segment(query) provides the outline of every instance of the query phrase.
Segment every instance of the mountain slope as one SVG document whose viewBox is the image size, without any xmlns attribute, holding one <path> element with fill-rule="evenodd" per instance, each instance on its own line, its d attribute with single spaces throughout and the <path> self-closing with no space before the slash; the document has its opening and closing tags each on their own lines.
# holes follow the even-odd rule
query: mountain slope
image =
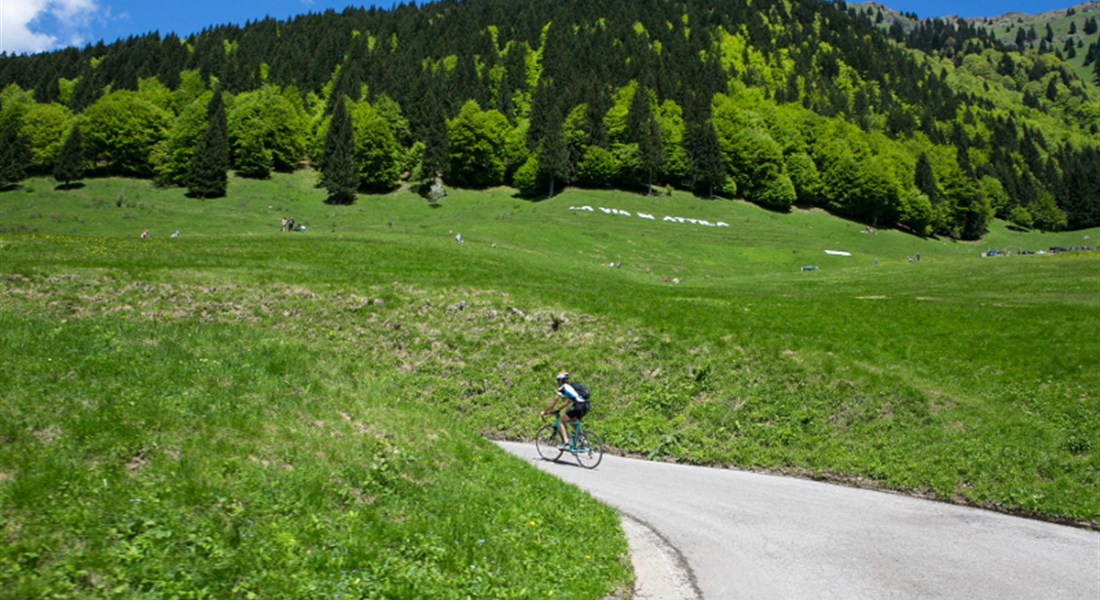
<svg viewBox="0 0 1100 600">
<path fill-rule="evenodd" d="M 273 169 L 293 169 L 296 160 L 324 161 L 319 140 L 334 102 L 342 96 L 386 117 L 388 166 L 361 164 L 365 182 L 376 188 L 375 168 L 403 171 L 424 180 L 437 171 L 455 185 L 513 185 L 534 196 L 561 184 L 647 189 L 655 183 L 745 198 L 780 212 L 795 204 L 818 206 L 858 221 L 971 240 L 982 235 L 993 214 L 1047 230 L 1100 224 L 1100 161 L 1096 139 L 1100 108 L 1097 91 L 1051 51 L 1009 49 L 986 30 L 966 22 L 935 20 L 884 28 L 872 9 L 809 0 L 721 3 L 705 0 L 628 2 L 471 0 L 400 6 L 391 11 L 350 9 L 236 26 L 216 26 L 184 40 L 153 34 L 105 45 L 0 60 L 0 85 L 7 86 L 0 122 L 21 120 L 19 106 L 59 102 L 80 122 L 112 93 L 133 89 L 167 112 L 162 127 L 168 132 L 204 89 L 220 88 L 234 97 L 271 102 L 280 94 L 298 114 L 291 131 L 275 132 L 260 146 L 231 124 L 234 167 L 265 174 L 263 151 L 273 151 Z M 161 157 L 136 166 L 118 161 L 116 149 L 93 145 L 88 154 L 107 173 L 157 174 L 171 185 L 186 168 Z M 47 139 L 32 150 L 31 172 L 49 170 L 54 150 Z M 182 162 L 193 148 L 165 133 L 132 155 L 150 154 L 157 143 L 182 146 Z M 363 155 L 379 150 L 377 136 L 369 137 Z M 461 133 L 464 129 L 486 138 L 487 148 Z M 24 120 L 20 125 L 29 138 L 35 129 Z"/>
</svg>

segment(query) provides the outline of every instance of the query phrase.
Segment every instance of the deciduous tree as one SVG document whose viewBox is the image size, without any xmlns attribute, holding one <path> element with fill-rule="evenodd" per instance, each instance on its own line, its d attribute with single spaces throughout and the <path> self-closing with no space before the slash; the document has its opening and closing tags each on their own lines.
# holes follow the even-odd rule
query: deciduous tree
<svg viewBox="0 0 1100 600">
<path fill-rule="evenodd" d="M 503 184 L 504 170 L 504 149 L 509 129 L 508 120 L 497 110 L 482 111 L 475 101 L 467 101 L 462 107 L 456 117 L 448 122 L 449 179 L 458 185 L 477 188 Z"/>
<path fill-rule="evenodd" d="M 148 176 L 153 173 L 152 154 L 157 144 L 165 138 L 173 115 L 131 90 L 119 90 L 105 95 L 88 107 L 82 114 L 82 135 L 87 155 L 94 160 L 103 163 L 109 172 L 127 175 Z"/>
</svg>

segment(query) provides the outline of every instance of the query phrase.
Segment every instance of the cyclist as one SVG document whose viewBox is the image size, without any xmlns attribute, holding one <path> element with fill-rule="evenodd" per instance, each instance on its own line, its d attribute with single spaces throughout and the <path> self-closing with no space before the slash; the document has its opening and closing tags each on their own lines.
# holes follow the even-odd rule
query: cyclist
<svg viewBox="0 0 1100 600">
<path fill-rule="evenodd" d="M 569 373 L 561 370 L 556 377 L 558 387 L 555 397 L 549 406 L 540 412 L 540 417 L 555 410 L 560 399 L 563 407 L 572 404 L 562 416 L 559 429 L 563 443 L 557 447 L 562 450 L 569 450 L 568 438 L 566 424 L 571 422 L 578 421 L 589 411 L 589 403 L 569 383 Z"/>
</svg>

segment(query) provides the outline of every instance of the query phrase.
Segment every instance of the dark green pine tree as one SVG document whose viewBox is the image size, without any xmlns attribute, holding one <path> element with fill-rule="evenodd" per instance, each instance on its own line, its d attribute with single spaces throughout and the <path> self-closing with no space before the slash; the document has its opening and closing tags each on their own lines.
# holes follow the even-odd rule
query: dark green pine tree
<svg viewBox="0 0 1100 600">
<path fill-rule="evenodd" d="M 64 188 L 68 188 L 72 182 L 82 179 L 85 171 L 85 159 L 83 153 L 83 143 L 79 125 L 74 125 L 70 133 L 64 142 L 56 158 L 53 173 L 54 179 L 61 183 Z"/>
<path fill-rule="evenodd" d="M 446 117 L 443 107 L 434 93 L 427 93 L 424 97 L 423 115 L 425 124 L 422 136 L 425 147 L 421 168 L 421 177 L 424 182 L 434 182 L 437 177 L 445 176 L 449 161 L 449 152 Z M 431 89 L 430 81 L 425 89 Z"/>
<path fill-rule="evenodd" d="M 725 166 L 720 145 L 712 121 L 708 119 L 701 123 L 691 125 L 688 131 L 689 152 L 692 163 L 696 191 L 706 190 L 706 198 L 713 199 L 715 187 L 721 187 L 725 180 Z"/>
<path fill-rule="evenodd" d="M 538 171 L 548 178 L 549 182 L 548 199 L 555 196 L 555 185 L 558 180 L 568 180 L 570 170 L 569 151 L 562 134 L 562 125 L 563 119 L 557 111 L 552 111 L 541 141 L 537 157 Z"/>
<path fill-rule="evenodd" d="M 217 89 L 207 107 L 208 122 L 206 130 L 196 148 L 186 180 L 190 196 L 201 198 L 225 197 L 227 186 L 227 173 L 229 166 L 229 151 L 226 113 L 220 89 Z"/>
<path fill-rule="evenodd" d="M 914 185 L 929 198 L 930 202 L 934 205 L 939 203 L 939 198 L 935 175 L 927 155 L 923 151 L 918 157 L 915 170 Z"/>
<path fill-rule="evenodd" d="M 28 152 L 24 141 L 18 132 L 16 124 L 13 120 L 6 125 L 0 133 L 0 190 L 14 187 L 26 177 L 25 169 L 29 159 Z"/>
<path fill-rule="evenodd" d="M 350 204 L 354 202 L 359 179 L 355 156 L 354 141 L 351 118 L 347 108 L 347 98 L 342 94 L 336 99 L 329 127 L 326 136 L 321 168 L 321 184 L 330 193 L 327 202 L 331 204 Z"/>
<path fill-rule="evenodd" d="M 649 93 L 645 87 L 639 86 L 636 90 L 628 111 L 627 121 L 632 141 L 637 142 L 641 162 L 647 177 L 647 195 L 652 195 L 652 189 L 654 180 L 663 170 L 666 158 L 660 130 L 653 113 L 649 100 Z"/>
</svg>

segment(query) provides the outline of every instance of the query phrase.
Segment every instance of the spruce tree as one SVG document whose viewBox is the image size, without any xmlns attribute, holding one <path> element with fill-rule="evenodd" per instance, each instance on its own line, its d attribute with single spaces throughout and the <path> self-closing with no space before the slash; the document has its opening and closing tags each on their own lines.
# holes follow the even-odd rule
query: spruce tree
<svg viewBox="0 0 1100 600">
<path fill-rule="evenodd" d="M 347 99 L 342 93 L 336 100 L 326 136 L 321 169 L 321 184 L 330 193 L 327 202 L 334 204 L 351 204 L 354 200 L 359 181 L 355 155 L 354 141 L 351 118 L 347 108 Z"/>
<path fill-rule="evenodd" d="M 639 156 L 647 175 L 647 195 L 652 195 L 653 180 L 663 171 L 666 157 L 660 130 L 649 101 L 649 93 L 645 87 L 639 86 L 635 91 L 628 113 L 628 126 L 632 140 L 638 144 Z"/>
<path fill-rule="evenodd" d="M 15 186 L 26 177 L 25 169 L 29 159 L 28 152 L 24 141 L 18 132 L 17 121 L 11 120 L 0 132 L 0 190 Z"/>
<path fill-rule="evenodd" d="M 186 179 L 190 195 L 199 198 L 225 197 L 227 186 L 227 173 L 229 166 L 229 152 L 226 113 L 220 90 L 215 90 L 213 97 L 207 107 L 208 122 L 206 130 L 196 148 Z"/>
<path fill-rule="evenodd" d="M 929 198 L 933 205 L 939 204 L 939 195 L 935 175 L 927 154 L 923 152 L 918 157 L 916 164 L 914 185 Z"/>
<path fill-rule="evenodd" d="M 721 188 L 725 181 L 725 165 L 722 156 L 722 152 L 713 123 L 709 118 L 701 123 L 694 124 L 689 127 L 686 140 L 689 145 L 689 153 L 692 164 L 696 190 L 706 189 L 706 198 L 713 199 L 716 186 Z"/>
<path fill-rule="evenodd" d="M 68 136 L 64 142 L 56 158 L 53 173 L 54 179 L 61 183 L 67 189 L 71 182 L 82 179 L 85 167 L 83 152 L 83 144 L 79 125 L 74 125 Z"/>
<path fill-rule="evenodd" d="M 570 167 L 568 147 L 563 139 L 562 126 L 563 121 L 560 115 L 556 111 L 549 116 L 546 128 L 540 144 L 537 160 L 538 171 L 549 179 L 548 199 L 555 196 L 555 185 L 558 180 L 564 180 L 568 179 Z"/>
<path fill-rule="evenodd" d="M 423 110 L 425 126 L 422 134 L 425 147 L 421 168 L 421 179 L 425 182 L 435 182 L 436 178 L 444 175 L 449 163 L 449 150 L 446 114 L 435 93 L 425 92 Z"/>
</svg>

